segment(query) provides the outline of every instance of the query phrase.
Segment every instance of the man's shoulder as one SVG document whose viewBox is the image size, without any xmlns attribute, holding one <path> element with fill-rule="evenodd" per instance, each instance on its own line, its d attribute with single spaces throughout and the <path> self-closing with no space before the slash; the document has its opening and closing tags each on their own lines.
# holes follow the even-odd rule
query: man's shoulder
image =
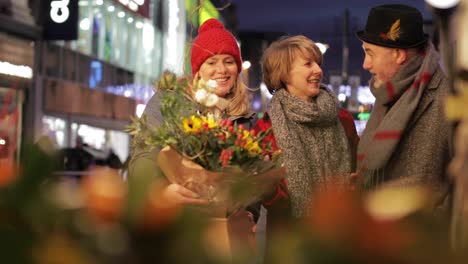
<svg viewBox="0 0 468 264">
<path fill-rule="evenodd" d="M 450 84 L 448 79 L 440 67 L 438 67 L 434 73 L 427 87 L 424 91 L 421 100 L 419 104 L 420 107 L 428 104 L 436 102 L 439 107 L 442 107 L 446 97 L 450 90 Z"/>
<path fill-rule="evenodd" d="M 432 91 L 433 90 L 437 90 L 437 93 L 447 93 L 450 88 L 450 84 L 448 78 L 440 67 L 438 67 L 434 73 L 428 85 L 428 90 Z"/>
</svg>

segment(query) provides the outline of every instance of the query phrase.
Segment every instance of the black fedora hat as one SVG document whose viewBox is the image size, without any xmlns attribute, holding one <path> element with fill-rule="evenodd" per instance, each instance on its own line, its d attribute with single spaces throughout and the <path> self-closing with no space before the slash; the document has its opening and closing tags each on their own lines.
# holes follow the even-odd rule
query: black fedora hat
<svg viewBox="0 0 468 264">
<path fill-rule="evenodd" d="M 423 19 L 421 14 L 418 9 L 410 6 L 398 4 L 389 4 L 385 5 L 382 5 L 372 8 L 369 13 L 365 29 L 357 32 L 356 35 L 362 41 L 381 46 L 395 48 L 410 48 L 419 46 L 427 42 L 429 36 L 423 32 Z"/>
</svg>

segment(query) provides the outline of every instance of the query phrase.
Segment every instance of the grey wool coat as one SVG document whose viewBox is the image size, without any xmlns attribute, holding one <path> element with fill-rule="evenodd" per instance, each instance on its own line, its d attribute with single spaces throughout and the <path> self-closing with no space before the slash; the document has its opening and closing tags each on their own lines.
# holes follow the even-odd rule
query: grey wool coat
<svg viewBox="0 0 468 264">
<path fill-rule="evenodd" d="M 449 90 L 449 83 L 439 67 L 435 73 L 423 95 L 419 104 L 408 125 L 404 131 L 400 141 L 384 169 L 373 173 L 380 173 L 379 177 L 383 176 L 384 182 L 379 186 L 396 186 L 423 185 L 428 186 L 434 191 L 433 202 L 434 207 L 445 207 L 449 203 L 450 181 L 447 175 L 446 170 L 452 156 L 451 145 L 450 125 L 446 120 L 444 109 L 445 98 Z"/>
</svg>

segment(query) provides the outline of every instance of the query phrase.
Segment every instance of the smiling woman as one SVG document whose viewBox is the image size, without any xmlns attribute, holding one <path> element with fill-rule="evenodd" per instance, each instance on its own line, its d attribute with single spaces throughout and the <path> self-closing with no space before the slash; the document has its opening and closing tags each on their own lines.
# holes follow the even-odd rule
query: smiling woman
<svg viewBox="0 0 468 264">
<path fill-rule="evenodd" d="M 354 141 L 352 137 L 357 137 L 352 118 L 339 115 L 338 101 L 334 94 L 321 84 L 322 70 L 320 66 L 322 62 L 322 54 L 316 44 L 306 36 L 293 36 L 284 38 L 272 43 L 265 51 L 262 59 L 263 81 L 273 95 L 268 110 L 256 124 L 255 130 L 262 131 L 272 129 L 274 133 L 263 141 L 281 149 L 284 155 L 283 159 L 286 169 L 286 177 L 277 183 L 277 187 L 262 203 L 268 209 L 267 228 L 267 250 L 265 263 L 274 263 L 274 233 L 284 229 L 285 224 L 291 219 L 307 218 L 311 212 L 309 206 L 313 196 L 326 185 L 330 184 L 338 188 L 347 186 L 351 170 Z M 350 135 L 349 142 L 342 124 L 346 125 L 347 131 Z"/>
<path fill-rule="evenodd" d="M 211 114 L 229 119 L 236 127 L 243 127 L 246 131 L 250 130 L 255 122 L 255 115 L 250 109 L 246 88 L 240 77 L 242 66 L 242 61 L 238 44 L 233 35 L 225 29 L 223 25 L 216 19 L 208 19 L 198 30 L 199 34 L 193 42 L 191 51 L 192 83 L 188 88 L 188 93 L 196 100 L 204 101 L 206 94 L 197 94 L 196 88 L 206 84 L 213 88 L 213 92 L 219 97 L 214 106 L 209 108 Z M 242 208 L 234 213 L 224 220 L 230 230 L 234 230 L 233 235 L 237 241 L 241 241 L 244 245 L 256 242 L 253 231 L 253 221 L 259 217 L 259 204 L 249 207 L 249 213 Z M 146 170 L 147 176 L 159 179 L 164 176 L 155 161 L 155 156 L 161 152 L 157 149 L 148 150 L 134 149 L 129 169 L 129 180 L 138 178 L 138 168 L 150 164 L 152 168 Z M 161 194 L 175 203 L 188 205 L 201 204 L 206 205 L 209 201 L 196 192 L 187 188 L 173 181 L 166 182 Z M 164 91 L 158 91 L 149 101 L 144 113 L 149 125 L 147 129 L 159 128 L 165 123 L 162 119 L 161 108 Z M 189 122 L 185 122 L 186 128 L 190 130 Z M 189 172 L 181 176 L 193 176 Z"/>
<path fill-rule="evenodd" d="M 312 194 L 324 184 L 332 184 L 336 186 L 347 186 L 351 169 L 351 153 L 345 132 L 338 118 L 338 101 L 335 95 L 324 86 L 320 84 L 322 73 L 321 65 L 322 61 L 322 55 L 316 44 L 306 36 L 294 36 L 284 38 L 272 43 L 264 53 L 262 61 L 263 79 L 273 95 L 268 111 L 271 118 L 271 124 L 278 147 L 284 151 L 284 160 L 287 172 L 286 181 L 291 199 L 292 215 L 298 218 L 307 216 L 307 210 Z"/>
<path fill-rule="evenodd" d="M 228 115 L 239 117 L 246 116 L 251 116 L 250 109 L 247 97 L 246 89 L 239 75 L 242 69 L 242 61 L 239 47 L 235 38 L 230 32 L 226 31 L 223 25 L 217 19 L 208 19 L 199 29 L 199 34 L 192 45 L 191 62 L 193 79 L 196 83 L 202 79 L 205 81 L 212 79 L 217 81 L 218 86 L 215 90 L 215 93 L 222 98 L 218 106 L 219 110 L 226 112 Z"/>
<path fill-rule="evenodd" d="M 217 82 L 217 86 L 214 91 L 217 96 L 224 97 L 230 93 L 235 84 L 238 72 L 238 68 L 236 64 L 233 56 L 228 54 L 219 54 L 211 57 L 204 62 L 200 68 L 199 73 L 199 77 L 205 81 L 211 80 L 215 80 Z"/>
</svg>

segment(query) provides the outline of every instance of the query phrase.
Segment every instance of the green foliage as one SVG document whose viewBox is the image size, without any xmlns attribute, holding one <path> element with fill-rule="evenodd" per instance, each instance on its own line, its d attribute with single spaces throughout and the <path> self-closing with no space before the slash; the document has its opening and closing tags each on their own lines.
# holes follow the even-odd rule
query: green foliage
<svg viewBox="0 0 468 264">
<path fill-rule="evenodd" d="M 189 93 L 187 80 L 180 80 L 173 74 L 167 73 L 162 76 L 158 82 L 158 88 L 156 94 L 160 101 L 160 111 L 164 121 L 157 127 L 152 126 L 148 123 L 148 119 L 145 114 L 140 118 L 133 118 L 131 124 L 125 130 L 133 137 L 132 144 L 132 148 L 140 150 L 146 150 L 151 149 L 157 146 L 172 145 L 176 143 L 175 138 L 183 136 L 181 133 L 181 122 L 182 118 L 195 114 L 199 110 L 195 107 L 201 107 L 193 102 Z"/>
</svg>

